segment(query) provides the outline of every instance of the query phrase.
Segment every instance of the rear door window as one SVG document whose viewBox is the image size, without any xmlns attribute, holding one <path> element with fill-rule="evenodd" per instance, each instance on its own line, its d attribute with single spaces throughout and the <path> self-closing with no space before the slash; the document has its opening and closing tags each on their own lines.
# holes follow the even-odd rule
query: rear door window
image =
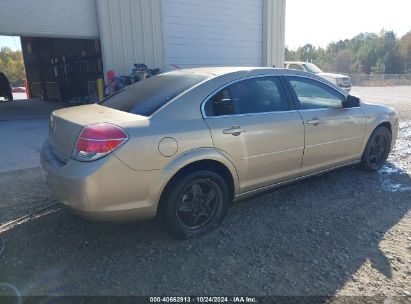
<svg viewBox="0 0 411 304">
<path fill-rule="evenodd" d="M 281 83 L 278 77 L 258 77 L 237 82 L 223 89 L 213 96 L 205 105 L 205 112 L 206 116 L 217 116 L 243 114 L 261 113 L 285 111 L 289 111 L 289 106 L 285 95 L 282 89 Z"/>
<path fill-rule="evenodd" d="M 99 103 L 100 105 L 126 112 L 145 116 L 150 116 L 156 111 L 179 95 L 183 93 L 198 84 L 211 77 L 210 75 L 202 74 L 164 74 L 149 78 L 127 87 L 108 97 Z"/>
</svg>

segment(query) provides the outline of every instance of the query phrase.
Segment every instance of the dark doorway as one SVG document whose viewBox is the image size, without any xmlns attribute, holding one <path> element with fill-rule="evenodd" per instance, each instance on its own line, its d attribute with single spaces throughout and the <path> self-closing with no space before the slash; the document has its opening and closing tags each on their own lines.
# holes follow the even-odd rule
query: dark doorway
<svg viewBox="0 0 411 304">
<path fill-rule="evenodd" d="M 78 103 L 85 103 L 97 101 L 97 79 L 102 78 L 103 74 L 100 40 L 46 38 L 22 37 L 21 39 L 29 92 L 31 98 L 41 98 L 45 100 L 72 101 Z"/>
</svg>

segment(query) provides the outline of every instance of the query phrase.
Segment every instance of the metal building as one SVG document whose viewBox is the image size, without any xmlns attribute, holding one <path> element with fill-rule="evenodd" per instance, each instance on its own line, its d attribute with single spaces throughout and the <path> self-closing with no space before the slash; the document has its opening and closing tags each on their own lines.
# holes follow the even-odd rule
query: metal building
<svg viewBox="0 0 411 304">
<path fill-rule="evenodd" d="M 67 92 L 72 92 L 73 80 L 80 77 L 76 70 L 88 69 L 83 81 L 89 81 L 99 73 L 113 70 L 120 75 L 128 75 L 134 63 L 143 63 L 152 68 L 168 65 L 176 65 L 180 67 L 215 66 L 282 66 L 284 58 L 285 14 L 285 0 L 93 0 L 0 0 L 0 35 L 21 36 L 28 80 L 31 84 L 31 91 L 42 90 L 47 86 L 47 92 L 55 92 L 51 87 L 67 86 Z M 68 66 L 73 72 L 69 79 L 58 77 L 67 72 Z M 75 63 L 80 66 L 71 67 Z"/>
</svg>

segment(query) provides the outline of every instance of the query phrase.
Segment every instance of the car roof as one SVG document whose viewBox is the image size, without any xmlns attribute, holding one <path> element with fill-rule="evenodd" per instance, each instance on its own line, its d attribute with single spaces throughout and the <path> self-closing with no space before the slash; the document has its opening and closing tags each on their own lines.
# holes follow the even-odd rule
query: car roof
<svg viewBox="0 0 411 304">
<path fill-rule="evenodd" d="M 321 77 L 315 74 L 299 70 L 295 70 L 282 68 L 256 67 L 205 67 L 201 68 L 182 69 L 169 72 L 164 74 L 175 75 L 184 75 L 197 74 L 208 75 L 209 79 L 223 77 L 227 76 L 226 81 L 248 77 L 270 75 L 298 76 L 302 76 L 306 78 L 310 78 L 322 82 L 329 82 Z M 336 90 L 345 95 L 348 93 L 342 89 L 338 87 L 334 86 Z"/>
<path fill-rule="evenodd" d="M 228 67 L 207 67 L 193 68 L 176 70 L 166 73 L 169 74 L 206 74 L 214 76 L 218 76 L 237 72 L 248 72 L 255 71 L 264 72 L 264 71 L 273 73 L 273 70 L 277 70 L 278 69 L 263 67 L 232 67 L 226 66 Z"/>
<path fill-rule="evenodd" d="M 164 73 L 171 75 L 183 75 L 198 74 L 209 75 L 210 78 L 220 76 L 234 74 L 238 77 L 246 76 L 265 75 L 298 75 L 316 79 L 324 80 L 318 77 L 314 74 L 303 71 L 297 70 L 293 70 L 282 68 L 258 67 L 203 67 L 201 68 L 196 68 L 175 70 L 170 72 Z"/>
</svg>

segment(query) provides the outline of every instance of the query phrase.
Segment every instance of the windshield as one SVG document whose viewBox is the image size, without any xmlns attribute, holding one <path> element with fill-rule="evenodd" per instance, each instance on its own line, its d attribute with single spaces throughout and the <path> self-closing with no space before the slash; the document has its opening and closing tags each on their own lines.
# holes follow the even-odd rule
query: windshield
<svg viewBox="0 0 411 304">
<path fill-rule="evenodd" d="M 315 65 L 311 63 L 307 63 L 303 64 L 306 70 L 307 71 L 315 74 L 320 73 L 324 72 L 323 71 Z"/>
<path fill-rule="evenodd" d="M 146 116 L 150 116 L 157 110 L 179 95 L 196 85 L 210 77 L 210 75 L 202 74 L 163 74 L 149 78 L 127 87 L 106 98 L 99 103 L 100 105 L 130 113 Z"/>
</svg>

